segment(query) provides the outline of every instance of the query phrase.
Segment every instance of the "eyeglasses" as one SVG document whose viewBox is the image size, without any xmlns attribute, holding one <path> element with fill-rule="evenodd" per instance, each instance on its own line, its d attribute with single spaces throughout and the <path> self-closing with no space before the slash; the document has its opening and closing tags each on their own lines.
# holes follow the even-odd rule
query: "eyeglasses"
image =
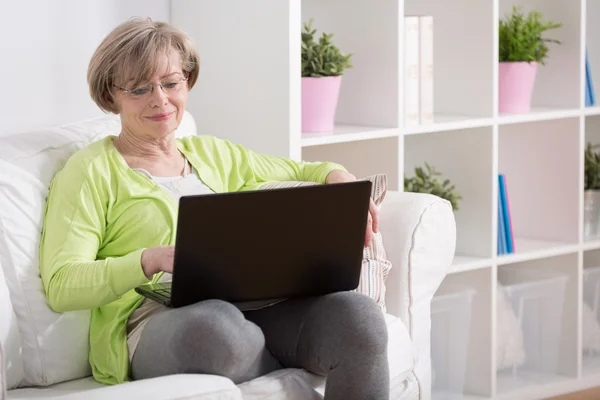
<svg viewBox="0 0 600 400">
<path fill-rule="evenodd" d="M 127 89 L 114 85 L 118 89 L 129 97 L 135 99 L 145 99 L 149 97 L 153 92 L 156 86 L 160 86 L 164 93 L 169 94 L 174 94 L 178 92 L 182 89 L 184 84 L 188 79 L 187 75 L 179 78 L 171 78 L 157 85 L 152 84 L 145 86 L 138 87 L 133 89 Z"/>
</svg>

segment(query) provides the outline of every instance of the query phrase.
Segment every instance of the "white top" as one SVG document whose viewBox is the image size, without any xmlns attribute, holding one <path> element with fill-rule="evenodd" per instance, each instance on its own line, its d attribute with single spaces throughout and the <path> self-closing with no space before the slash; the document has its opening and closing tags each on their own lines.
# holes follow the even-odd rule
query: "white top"
<svg viewBox="0 0 600 400">
<path fill-rule="evenodd" d="M 152 176 L 147 170 L 139 168 L 133 170 L 140 173 L 155 181 L 160 186 L 178 203 L 181 196 L 188 195 L 209 194 L 214 192 L 200 180 L 197 174 L 189 164 L 189 162 L 186 162 L 183 175 L 164 177 L 158 177 Z"/>
</svg>

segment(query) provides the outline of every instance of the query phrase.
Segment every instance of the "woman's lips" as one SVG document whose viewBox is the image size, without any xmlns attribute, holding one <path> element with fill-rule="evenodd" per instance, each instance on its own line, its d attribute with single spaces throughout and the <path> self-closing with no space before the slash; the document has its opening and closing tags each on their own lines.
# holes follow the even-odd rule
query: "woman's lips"
<svg viewBox="0 0 600 400">
<path fill-rule="evenodd" d="M 168 119 L 173 113 L 173 112 L 170 113 L 156 114 L 147 118 L 151 120 L 152 121 L 163 121 Z"/>
</svg>

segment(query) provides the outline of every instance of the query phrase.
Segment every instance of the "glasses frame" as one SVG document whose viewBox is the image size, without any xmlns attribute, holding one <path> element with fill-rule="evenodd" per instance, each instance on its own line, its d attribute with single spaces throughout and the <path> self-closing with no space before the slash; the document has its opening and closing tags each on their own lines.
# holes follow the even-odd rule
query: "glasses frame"
<svg viewBox="0 0 600 400">
<path fill-rule="evenodd" d="M 156 85 L 152 83 L 146 86 L 142 86 L 132 89 L 126 89 L 119 86 L 112 84 L 115 88 L 133 98 L 142 99 L 146 96 L 151 96 L 155 90 L 156 86 L 160 86 L 163 93 L 168 94 L 164 87 L 162 83 Z M 151 88 L 149 93 L 144 95 L 136 96 L 133 92 L 141 88 L 147 88 L 149 87 Z M 176 82 L 177 84 L 188 81 L 189 77 L 188 73 L 184 71 L 183 77 Z M 168 83 L 174 83 L 173 81 Z"/>
</svg>

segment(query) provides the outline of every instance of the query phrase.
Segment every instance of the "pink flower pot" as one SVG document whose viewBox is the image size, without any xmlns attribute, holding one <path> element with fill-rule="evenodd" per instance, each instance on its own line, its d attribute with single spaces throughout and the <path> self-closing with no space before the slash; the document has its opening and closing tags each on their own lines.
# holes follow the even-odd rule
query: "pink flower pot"
<svg viewBox="0 0 600 400">
<path fill-rule="evenodd" d="M 341 76 L 330 76 L 328 77 L 302 77 L 302 131 L 307 133 L 316 132 L 331 132 L 334 128 L 334 123 L 339 94 L 341 83 Z"/>
<path fill-rule="evenodd" d="M 538 64 L 535 62 L 499 62 L 499 113 L 526 113 L 530 111 L 532 94 L 534 86 Z"/>
</svg>

